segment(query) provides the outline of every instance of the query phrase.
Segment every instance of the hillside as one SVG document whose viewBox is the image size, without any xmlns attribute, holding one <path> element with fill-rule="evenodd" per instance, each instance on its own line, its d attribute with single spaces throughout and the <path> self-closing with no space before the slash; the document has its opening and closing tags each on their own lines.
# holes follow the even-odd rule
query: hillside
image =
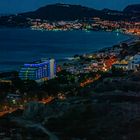
<svg viewBox="0 0 140 140">
<path fill-rule="evenodd" d="M 36 11 L 24 13 L 22 14 L 21 15 L 33 18 L 39 18 L 53 20 L 61 20 L 65 19 L 66 20 L 70 20 L 81 19 L 85 17 L 88 18 L 94 16 L 98 16 L 98 15 L 102 16 L 103 15 L 103 11 L 102 13 L 101 11 L 89 8 L 80 6 L 81 5 L 73 5 L 59 4 L 56 4 L 52 5 L 48 5 L 44 7 L 42 7 L 36 10 Z"/>
<path fill-rule="evenodd" d="M 136 4 L 134 5 L 128 5 L 124 10 L 124 12 L 129 13 L 140 14 L 140 4 Z"/>
<path fill-rule="evenodd" d="M 38 9 L 34 11 L 22 13 L 20 13 L 16 15 L 1 16 L 0 19 L 0 26 L 17 27 L 30 27 L 30 23 L 28 19 L 28 18 L 35 19 L 40 19 L 52 21 L 58 21 L 63 20 L 67 21 L 78 20 L 86 20 L 88 21 L 94 17 L 98 17 L 105 20 L 116 21 L 140 21 L 140 15 L 139 17 L 140 9 L 140 4 L 134 5 L 130 5 L 126 7 L 123 11 L 118 11 L 107 9 L 99 10 L 92 8 L 87 7 L 79 5 L 61 4 L 57 3 L 59 4 L 54 4 L 45 6 Z"/>
<path fill-rule="evenodd" d="M 79 5 L 60 4 L 54 4 L 52 5 L 48 5 L 44 7 L 42 7 L 36 10 L 36 11 L 24 13 L 18 14 L 21 16 L 32 18 L 38 18 L 50 20 L 66 20 L 87 19 L 94 17 L 99 17 L 104 19 L 113 20 L 118 20 L 127 19 L 130 17 L 127 15 L 123 15 L 122 12 L 110 10 L 108 13 L 106 10 L 98 10 L 91 8 L 86 7 Z"/>
</svg>

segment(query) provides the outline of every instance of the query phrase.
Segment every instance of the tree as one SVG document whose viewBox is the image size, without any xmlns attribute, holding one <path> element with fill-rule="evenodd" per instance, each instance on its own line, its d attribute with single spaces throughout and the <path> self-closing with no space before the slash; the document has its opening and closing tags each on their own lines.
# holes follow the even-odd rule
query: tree
<svg viewBox="0 0 140 140">
<path fill-rule="evenodd" d="M 44 82 L 43 89 L 50 95 L 56 95 L 60 90 L 60 88 L 59 83 L 57 79 L 52 79 L 50 80 L 45 83 Z"/>
<path fill-rule="evenodd" d="M 112 69 L 111 69 L 113 76 L 123 76 L 124 74 L 124 72 L 122 68 L 115 68 L 115 66 L 112 66 Z"/>
</svg>

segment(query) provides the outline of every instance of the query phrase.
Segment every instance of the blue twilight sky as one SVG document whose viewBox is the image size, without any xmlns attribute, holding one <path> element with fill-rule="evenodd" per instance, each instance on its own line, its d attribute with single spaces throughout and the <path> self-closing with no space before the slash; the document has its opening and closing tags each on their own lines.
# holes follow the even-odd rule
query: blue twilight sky
<svg viewBox="0 0 140 140">
<path fill-rule="evenodd" d="M 0 0 L 0 13 L 16 13 L 25 11 L 29 11 L 34 10 L 42 6 L 52 3 L 64 3 L 79 4 L 95 8 L 99 9 L 108 8 L 114 9 L 121 10 L 126 6 L 129 4 L 134 4 L 139 3 L 140 5 L 140 0 Z"/>
</svg>

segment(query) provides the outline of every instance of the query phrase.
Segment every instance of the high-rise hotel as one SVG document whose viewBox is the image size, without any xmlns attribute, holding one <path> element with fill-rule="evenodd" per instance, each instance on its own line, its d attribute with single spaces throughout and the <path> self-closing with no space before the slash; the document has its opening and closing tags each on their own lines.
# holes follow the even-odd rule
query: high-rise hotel
<svg viewBox="0 0 140 140">
<path fill-rule="evenodd" d="M 54 59 L 50 59 L 42 58 L 41 60 L 33 62 L 33 63 L 24 64 L 21 68 L 19 73 L 19 77 L 23 80 L 35 80 L 37 82 L 42 82 L 47 80 L 52 79 L 56 76 L 56 63 Z"/>
</svg>

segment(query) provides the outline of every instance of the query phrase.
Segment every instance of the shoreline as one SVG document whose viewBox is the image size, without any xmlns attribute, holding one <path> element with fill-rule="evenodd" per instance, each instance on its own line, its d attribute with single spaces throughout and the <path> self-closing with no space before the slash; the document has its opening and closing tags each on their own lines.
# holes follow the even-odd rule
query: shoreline
<svg viewBox="0 0 140 140">
<path fill-rule="evenodd" d="M 132 42 L 136 40 L 139 37 L 135 35 L 128 35 L 128 34 L 120 33 L 125 35 L 128 35 L 129 37 L 129 38 L 123 41 L 120 41 L 119 43 L 117 43 L 111 46 L 111 47 L 105 47 L 105 48 L 102 48 L 92 52 L 84 53 L 83 54 L 77 54 L 78 55 L 81 56 L 81 55 L 87 55 L 92 53 L 94 54 L 94 53 L 98 53 L 100 51 L 104 50 L 104 49 L 112 48 L 114 45 L 119 45 L 123 43 L 128 43 L 128 40 L 129 42 Z M 63 60 L 68 60 L 68 61 L 71 61 L 71 59 L 74 59 L 74 55 L 70 57 L 67 57 L 67 59 L 64 59 L 62 60 L 63 61 Z M 76 55 L 76 54 L 75 54 Z"/>
<path fill-rule="evenodd" d="M 106 47 L 95 50 L 97 51 L 90 52 L 80 53 L 82 54 L 78 53 L 77 54 L 77 55 L 82 56 L 83 55 L 87 55 L 91 54 L 98 53 L 98 52 L 108 48 L 111 48 L 115 45 L 119 45 L 123 43 L 128 43 L 129 40 L 129 42 L 133 42 L 133 41 L 138 39 L 139 38 L 140 38 L 139 36 L 131 34 L 127 34 L 120 32 L 114 32 L 117 33 L 122 34 L 128 36 L 128 39 L 124 40 L 125 41 L 120 41 L 120 42 L 110 46 L 111 47 Z M 59 65 L 63 65 L 64 63 L 68 63 L 72 61 L 70 60 L 73 60 L 75 55 L 76 55 L 75 53 L 74 55 L 70 56 L 67 56 L 63 58 L 57 60 L 57 64 Z M 0 71 L 0 74 L 4 73 L 8 73 L 18 71 L 17 69 L 13 69 L 12 71 L 12 69 L 10 70 L 6 69 L 8 70 L 4 70 Z M 32 30 L 31 28 L 15 28 L 18 29 L 27 29 Z M 95 31 L 98 32 L 112 32 L 110 31 L 104 31 L 100 30 L 102 31 Z M 69 30 L 72 31 L 85 31 L 83 30 Z M 0 29 L 7 29 L 5 28 L 1 28 L 0 26 Z M 88 30 L 92 32 L 93 31 L 95 30 Z M 66 32 L 64 31 L 59 31 L 62 32 Z M 54 32 L 56 31 L 51 31 Z M 13 29 L 12 27 L 11 29 Z"/>
</svg>

